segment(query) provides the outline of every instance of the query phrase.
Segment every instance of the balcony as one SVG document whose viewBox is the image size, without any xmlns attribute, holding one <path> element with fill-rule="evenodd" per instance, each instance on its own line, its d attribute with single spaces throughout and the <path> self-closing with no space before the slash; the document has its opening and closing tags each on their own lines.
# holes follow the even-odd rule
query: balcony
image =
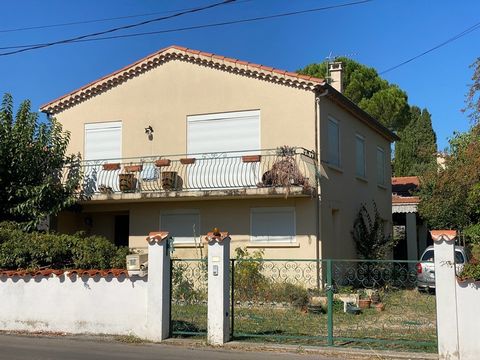
<svg viewBox="0 0 480 360">
<path fill-rule="evenodd" d="M 282 147 L 268 150 L 200 154 L 176 155 L 85 161 L 81 164 L 82 180 L 80 195 L 81 202 L 102 201 L 127 201 L 164 199 L 182 199 L 204 197 L 230 198 L 245 196 L 263 197 L 312 196 L 316 192 L 315 168 L 315 156 L 314 152 L 301 148 Z"/>
</svg>

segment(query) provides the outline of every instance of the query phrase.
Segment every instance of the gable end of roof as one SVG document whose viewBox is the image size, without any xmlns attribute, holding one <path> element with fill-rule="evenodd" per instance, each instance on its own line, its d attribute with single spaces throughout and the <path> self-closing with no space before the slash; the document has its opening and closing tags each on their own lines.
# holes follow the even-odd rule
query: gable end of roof
<svg viewBox="0 0 480 360">
<path fill-rule="evenodd" d="M 154 53 L 136 62 L 56 99 L 45 104 L 40 107 L 40 111 L 53 115 L 89 99 L 159 66 L 169 61 L 177 60 L 191 63 L 235 74 L 254 78 L 265 81 L 309 91 L 313 90 L 319 85 L 324 83 L 323 79 L 307 76 L 257 64 L 177 46 L 172 46 Z"/>
</svg>

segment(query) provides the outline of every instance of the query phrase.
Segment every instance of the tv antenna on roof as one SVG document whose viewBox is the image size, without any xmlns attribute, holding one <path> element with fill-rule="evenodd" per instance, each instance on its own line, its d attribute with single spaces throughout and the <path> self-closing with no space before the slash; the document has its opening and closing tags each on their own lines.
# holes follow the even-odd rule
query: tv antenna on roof
<svg viewBox="0 0 480 360">
<path fill-rule="evenodd" d="M 330 83 L 331 81 L 330 71 L 330 67 L 329 65 L 334 62 L 338 59 L 342 57 L 348 58 L 352 58 L 357 55 L 359 54 L 355 52 L 344 54 L 342 54 L 334 55 L 332 51 L 331 50 L 329 54 L 326 58 L 325 56 L 326 62 L 326 77 L 327 83 L 331 84 Z"/>
</svg>

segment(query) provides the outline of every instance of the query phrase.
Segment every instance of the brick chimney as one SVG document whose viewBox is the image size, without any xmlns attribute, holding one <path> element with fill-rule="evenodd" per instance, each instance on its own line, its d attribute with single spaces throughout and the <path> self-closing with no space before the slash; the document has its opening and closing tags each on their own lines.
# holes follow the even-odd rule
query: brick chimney
<svg viewBox="0 0 480 360">
<path fill-rule="evenodd" d="M 343 92 L 343 75 L 342 62 L 329 62 L 328 65 L 330 80 L 330 85 L 334 87 L 335 89 L 341 93 Z"/>
</svg>

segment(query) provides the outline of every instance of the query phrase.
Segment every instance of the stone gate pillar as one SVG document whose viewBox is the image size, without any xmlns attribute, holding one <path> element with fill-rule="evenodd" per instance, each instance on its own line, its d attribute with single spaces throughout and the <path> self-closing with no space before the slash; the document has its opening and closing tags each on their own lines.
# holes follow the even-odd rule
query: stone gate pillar
<svg viewBox="0 0 480 360">
<path fill-rule="evenodd" d="M 147 297 L 146 332 L 146 339 L 153 341 L 162 341 L 170 336 L 170 283 L 171 261 L 168 248 L 170 237 L 168 232 L 151 232 L 147 238 L 148 245 L 148 274 Z"/>
<path fill-rule="evenodd" d="M 230 340 L 230 323 L 231 319 L 230 308 L 230 238 L 228 232 L 221 232 L 215 231 L 207 234 L 206 239 L 208 246 L 208 311 L 207 342 L 213 345 L 221 345 Z"/>
</svg>

